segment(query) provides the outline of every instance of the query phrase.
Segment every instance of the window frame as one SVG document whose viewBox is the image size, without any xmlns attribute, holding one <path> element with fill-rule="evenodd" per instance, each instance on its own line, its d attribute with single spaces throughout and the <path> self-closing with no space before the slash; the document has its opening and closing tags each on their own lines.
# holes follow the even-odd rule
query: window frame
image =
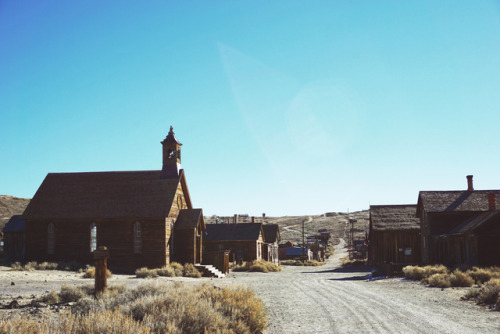
<svg viewBox="0 0 500 334">
<path fill-rule="evenodd" d="M 54 223 L 49 223 L 47 227 L 47 254 L 55 254 L 55 227 Z"/>
<path fill-rule="evenodd" d="M 142 252 L 142 231 L 141 222 L 139 221 L 135 221 L 133 225 L 133 250 L 134 254 L 141 254 Z"/>
<path fill-rule="evenodd" d="M 97 225 L 95 222 L 90 225 L 90 251 L 91 253 L 97 250 Z"/>
</svg>

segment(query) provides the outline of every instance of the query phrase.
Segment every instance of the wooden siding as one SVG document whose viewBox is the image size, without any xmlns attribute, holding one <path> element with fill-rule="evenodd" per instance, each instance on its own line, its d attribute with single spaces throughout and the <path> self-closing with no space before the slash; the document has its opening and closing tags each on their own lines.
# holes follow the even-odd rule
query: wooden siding
<svg viewBox="0 0 500 334">
<path fill-rule="evenodd" d="M 3 239 L 4 243 L 4 247 L 3 251 L 8 257 L 10 261 L 21 261 L 21 262 L 25 260 L 25 232 L 5 232 Z"/>
<path fill-rule="evenodd" d="M 417 264 L 421 263 L 421 240 L 419 230 L 411 230 L 399 231 L 395 231 L 372 231 L 370 237 L 370 249 L 371 253 L 370 258 L 374 267 L 379 270 L 384 271 L 384 265 L 389 263 L 396 264 Z M 411 252 L 411 254 L 406 253 Z"/>
<path fill-rule="evenodd" d="M 140 267 L 146 266 L 151 268 L 164 266 L 166 262 L 165 251 L 166 247 L 165 239 L 160 236 L 165 235 L 165 223 L 162 219 L 152 220 L 145 220 L 128 219 L 124 220 L 60 221 L 28 221 L 26 228 L 26 260 L 47 261 L 76 261 L 83 264 L 93 264 L 93 259 L 90 248 L 90 225 L 95 222 L 97 226 L 97 247 L 102 246 L 108 247 L 110 254 L 108 261 L 108 266 L 116 271 L 132 271 Z M 141 224 L 142 250 L 140 254 L 134 254 L 133 231 L 133 225 L 138 220 Z M 50 222 L 54 223 L 55 231 L 55 254 L 47 254 L 47 230 Z"/>
<path fill-rule="evenodd" d="M 230 261 L 250 261 L 260 259 L 262 257 L 258 257 L 257 250 L 258 244 L 260 247 L 260 242 L 253 240 L 249 241 L 212 241 L 208 242 L 203 240 L 203 253 L 212 252 L 216 252 L 224 250 L 230 250 Z"/>
</svg>

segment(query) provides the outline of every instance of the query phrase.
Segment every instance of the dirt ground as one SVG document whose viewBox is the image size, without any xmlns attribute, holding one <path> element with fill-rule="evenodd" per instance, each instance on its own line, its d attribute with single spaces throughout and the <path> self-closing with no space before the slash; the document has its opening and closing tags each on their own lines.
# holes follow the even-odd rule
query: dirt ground
<svg viewBox="0 0 500 334">
<path fill-rule="evenodd" d="M 284 266 L 282 272 L 265 274 L 240 272 L 230 274 L 226 279 L 156 278 L 169 284 L 175 281 L 183 281 L 189 284 L 198 284 L 204 282 L 220 286 L 240 285 L 249 286 L 263 299 L 268 311 L 270 323 L 266 333 L 353 333 L 357 332 L 374 333 L 500 333 L 500 312 L 492 311 L 469 302 L 459 300 L 468 288 L 444 289 L 428 288 L 417 283 L 393 279 L 386 279 L 371 281 L 366 280 L 367 271 L 363 269 L 346 270 L 339 268 L 339 259 L 346 255 L 345 248 L 338 247 L 335 256 L 323 267 L 300 267 Z M 38 296 L 53 289 L 58 290 L 63 283 L 74 285 L 90 284 L 94 281 L 81 278 L 81 274 L 71 272 L 53 271 L 15 272 L 6 267 L 0 267 L 0 303 L 5 305 L 18 296 L 21 304 L 28 304 L 34 296 Z M 130 287 L 136 286 L 146 281 L 130 275 L 115 275 L 109 280 L 109 284 L 123 283 Z M 24 311 L 1 309 L 0 314 L 6 314 Z"/>
</svg>

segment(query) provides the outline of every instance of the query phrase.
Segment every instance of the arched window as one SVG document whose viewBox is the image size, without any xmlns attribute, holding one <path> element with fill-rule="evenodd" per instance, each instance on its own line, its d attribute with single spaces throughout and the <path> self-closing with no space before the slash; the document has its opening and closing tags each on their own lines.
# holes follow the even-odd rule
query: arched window
<svg viewBox="0 0 500 334">
<path fill-rule="evenodd" d="M 136 254 L 140 254 L 142 251 L 142 241 L 141 230 L 141 226 L 140 222 L 135 222 L 134 225 L 133 238 L 134 236 L 134 253 Z"/>
<path fill-rule="evenodd" d="M 96 223 L 92 223 L 90 227 L 90 251 L 93 252 L 97 249 L 97 228 Z"/>
<path fill-rule="evenodd" d="M 49 223 L 48 227 L 47 246 L 47 253 L 50 254 L 54 254 L 55 252 L 55 230 L 54 225 L 53 223 Z"/>
</svg>

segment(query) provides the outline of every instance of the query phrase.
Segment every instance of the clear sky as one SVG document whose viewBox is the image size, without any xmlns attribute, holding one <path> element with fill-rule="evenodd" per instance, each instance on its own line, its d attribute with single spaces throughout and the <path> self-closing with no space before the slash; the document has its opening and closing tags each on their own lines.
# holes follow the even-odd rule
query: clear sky
<svg viewBox="0 0 500 334">
<path fill-rule="evenodd" d="M 31 198 L 48 172 L 76 172 L 161 169 L 161 144 L 171 125 L 182 144 L 182 162 L 194 206 L 203 208 L 205 214 L 293 215 L 367 209 L 370 204 L 416 203 L 419 190 L 465 190 L 467 174 L 474 174 L 475 189 L 500 189 L 500 1 L 44 1 L 0 0 L 0 194 Z"/>
</svg>

